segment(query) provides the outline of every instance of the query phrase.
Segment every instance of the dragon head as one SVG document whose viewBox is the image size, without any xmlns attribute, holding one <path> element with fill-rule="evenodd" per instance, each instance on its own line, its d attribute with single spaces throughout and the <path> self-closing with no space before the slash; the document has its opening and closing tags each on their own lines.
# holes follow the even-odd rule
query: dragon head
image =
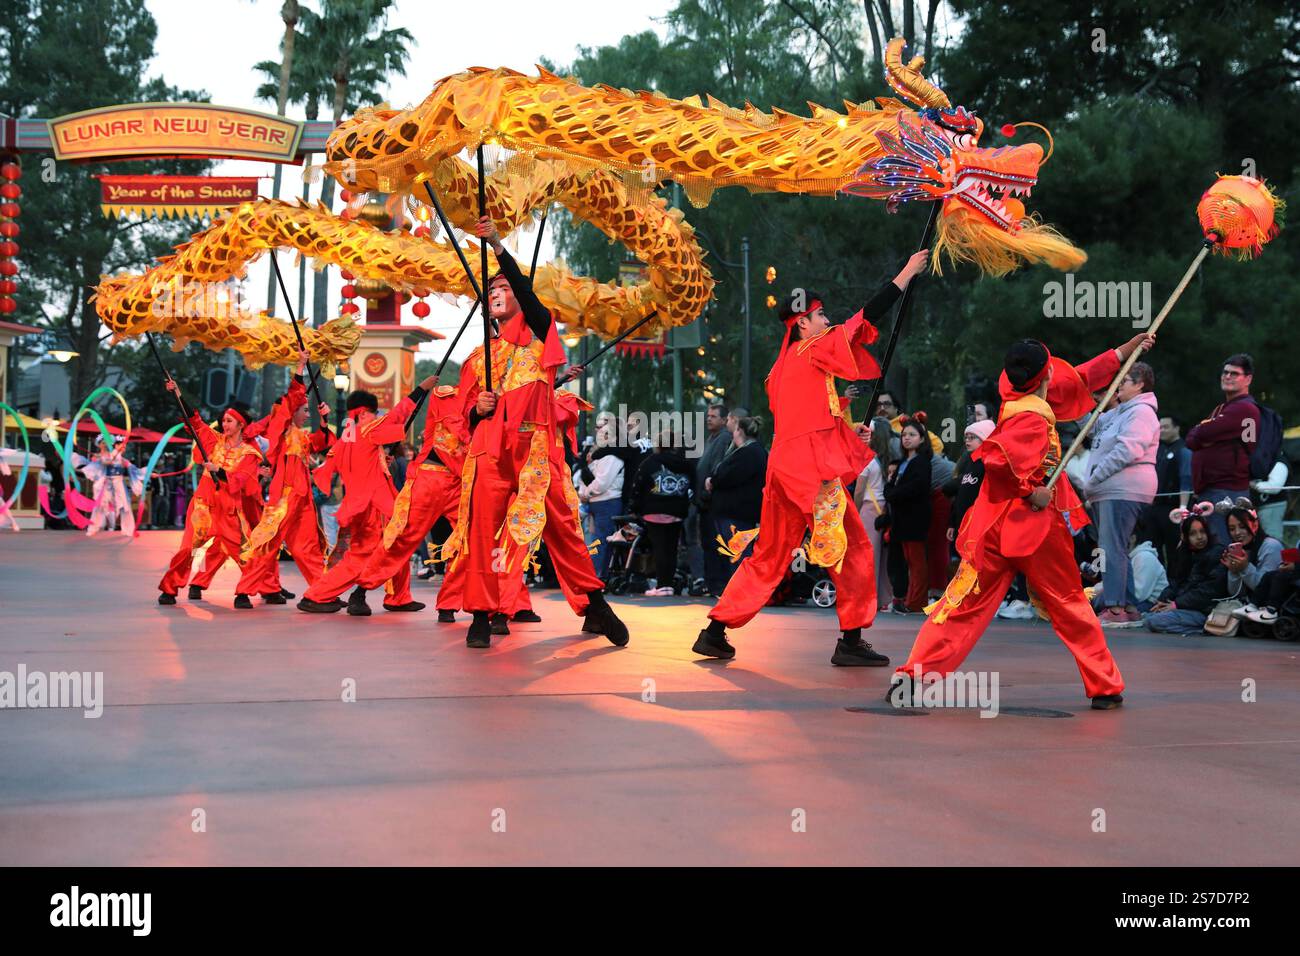
<svg viewBox="0 0 1300 956">
<path fill-rule="evenodd" d="M 898 108 L 896 124 L 878 130 L 875 135 L 884 154 L 863 165 L 842 192 L 884 200 L 892 206 L 911 200 L 942 201 L 933 265 L 938 270 L 941 253 L 954 261 L 970 261 L 989 274 L 1002 275 L 1027 262 L 1044 262 L 1058 269 L 1077 269 L 1087 256 L 1056 231 L 1027 214 L 1020 197 L 1028 197 L 1038 181 L 1038 171 L 1046 160 L 1041 146 L 1032 144 L 991 148 L 978 146 L 985 125 L 975 114 L 961 106 L 953 107 L 944 92 L 921 75 L 922 57 L 902 63 L 903 40 L 897 37 L 888 44 L 885 59 L 887 81 L 895 91 L 918 107 L 918 112 Z"/>
</svg>

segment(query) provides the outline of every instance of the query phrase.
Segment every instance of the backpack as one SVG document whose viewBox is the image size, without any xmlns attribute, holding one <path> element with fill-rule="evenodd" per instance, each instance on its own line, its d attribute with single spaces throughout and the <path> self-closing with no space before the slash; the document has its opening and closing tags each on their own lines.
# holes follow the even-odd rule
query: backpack
<svg viewBox="0 0 1300 956">
<path fill-rule="evenodd" d="M 1280 460 L 1283 437 L 1283 427 L 1281 418 L 1276 411 L 1255 401 L 1259 414 L 1259 428 L 1255 444 L 1249 455 L 1249 478 L 1254 479 L 1266 479 L 1274 466 Z"/>
</svg>

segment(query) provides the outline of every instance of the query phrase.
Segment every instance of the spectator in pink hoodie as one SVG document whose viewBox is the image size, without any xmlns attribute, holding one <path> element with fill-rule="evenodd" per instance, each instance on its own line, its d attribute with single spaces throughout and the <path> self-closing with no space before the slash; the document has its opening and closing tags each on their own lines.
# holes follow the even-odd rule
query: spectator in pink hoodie
<svg viewBox="0 0 1300 956">
<path fill-rule="evenodd" d="M 1102 586 L 1104 610 L 1098 615 L 1103 627 L 1140 627 L 1143 620 L 1136 607 L 1129 542 L 1138 521 L 1155 497 L 1157 482 L 1155 463 L 1160 431 L 1157 401 L 1153 391 L 1155 379 L 1153 368 L 1144 362 L 1136 362 L 1120 384 L 1112 406 L 1098 418 L 1083 491 L 1097 519 L 1099 543 L 1102 551 Z"/>
</svg>

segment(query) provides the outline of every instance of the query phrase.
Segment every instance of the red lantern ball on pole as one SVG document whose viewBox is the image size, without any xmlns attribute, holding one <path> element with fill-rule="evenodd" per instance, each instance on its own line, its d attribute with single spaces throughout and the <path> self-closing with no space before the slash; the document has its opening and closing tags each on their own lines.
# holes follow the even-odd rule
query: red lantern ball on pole
<svg viewBox="0 0 1300 956">
<path fill-rule="evenodd" d="M 16 238 L 19 234 L 19 227 L 17 223 L 13 222 L 4 222 L 0 224 L 0 236 L 7 238 Z"/>
<path fill-rule="evenodd" d="M 342 297 L 349 300 L 355 298 L 357 293 L 354 285 L 350 284 L 345 284 L 341 290 Z"/>
<path fill-rule="evenodd" d="M 18 218 L 20 211 L 20 207 L 17 203 L 11 202 L 0 203 L 0 214 L 10 219 Z"/>
<path fill-rule="evenodd" d="M 9 279 L 0 280 L 0 296 L 9 296 L 16 292 L 18 287 L 17 283 Z"/>
<path fill-rule="evenodd" d="M 11 260 L 0 260 L 0 275 L 11 277 L 17 274 L 19 270 L 17 264 Z"/>
<path fill-rule="evenodd" d="M 18 185 L 11 182 L 0 185 L 0 197 L 9 200 L 16 200 L 21 197 L 22 191 Z"/>
<path fill-rule="evenodd" d="M 351 282 L 355 278 L 354 274 L 347 270 L 341 270 L 341 277 L 347 282 Z"/>
<path fill-rule="evenodd" d="M 423 238 L 427 238 L 431 236 L 431 229 L 426 225 L 421 225 L 415 229 L 413 234 L 417 237 Z"/>
<path fill-rule="evenodd" d="M 14 299 L 7 297 L 0 297 L 0 314 L 9 314 L 15 311 L 17 307 L 17 303 Z"/>
<path fill-rule="evenodd" d="M 428 317 L 431 311 L 430 306 L 426 303 L 421 301 L 415 303 L 412 307 L 412 313 L 417 317 L 422 319 Z"/>
<path fill-rule="evenodd" d="M 341 314 L 348 315 L 357 313 L 360 311 L 358 306 L 352 302 L 346 302 L 340 309 Z"/>
<path fill-rule="evenodd" d="M 0 166 L 0 176 L 7 180 L 12 181 L 17 180 L 21 178 L 21 167 L 16 163 L 12 162 L 8 162 Z"/>
<path fill-rule="evenodd" d="M 19 252 L 19 245 L 12 241 L 0 242 L 0 257 L 11 258 L 16 257 Z"/>
</svg>

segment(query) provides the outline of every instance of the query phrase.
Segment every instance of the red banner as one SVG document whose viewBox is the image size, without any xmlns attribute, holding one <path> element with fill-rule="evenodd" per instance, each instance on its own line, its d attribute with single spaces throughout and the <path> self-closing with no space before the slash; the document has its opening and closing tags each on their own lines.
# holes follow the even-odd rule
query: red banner
<svg viewBox="0 0 1300 956">
<path fill-rule="evenodd" d="M 130 214 L 174 217 L 215 215 L 224 209 L 258 198 L 258 179 L 254 177 L 223 177 L 144 175 L 137 176 L 101 175 L 101 205 L 105 215 L 121 217 Z"/>
</svg>

